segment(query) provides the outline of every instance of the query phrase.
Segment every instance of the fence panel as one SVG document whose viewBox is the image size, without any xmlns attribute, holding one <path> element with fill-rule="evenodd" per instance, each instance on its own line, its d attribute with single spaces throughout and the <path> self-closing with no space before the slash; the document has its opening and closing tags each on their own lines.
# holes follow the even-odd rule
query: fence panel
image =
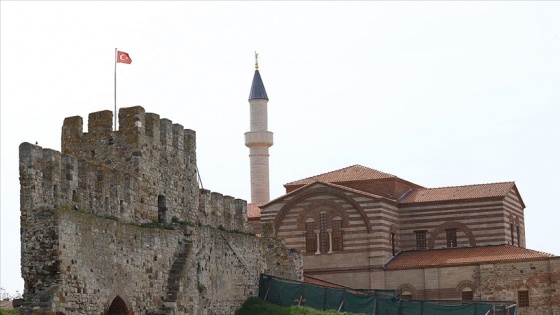
<svg viewBox="0 0 560 315">
<path fill-rule="evenodd" d="M 283 306 L 302 305 L 321 310 L 333 309 L 348 312 L 381 315 L 484 315 L 488 314 L 497 315 L 517 315 L 517 307 L 514 302 L 474 301 L 448 300 L 401 300 L 398 296 L 394 296 L 393 292 L 385 290 L 359 290 L 335 288 L 278 278 L 262 274 L 259 285 L 259 298 L 267 302 Z"/>
</svg>

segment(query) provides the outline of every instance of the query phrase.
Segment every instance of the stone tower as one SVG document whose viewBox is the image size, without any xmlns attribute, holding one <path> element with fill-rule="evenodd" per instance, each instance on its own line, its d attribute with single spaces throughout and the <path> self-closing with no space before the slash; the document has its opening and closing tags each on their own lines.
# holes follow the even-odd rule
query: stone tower
<svg viewBox="0 0 560 315">
<path fill-rule="evenodd" d="M 258 63 L 257 54 L 255 54 L 255 71 L 249 96 L 250 112 L 250 131 L 245 133 L 245 144 L 250 150 L 251 196 L 251 203 L 259 205 L 270 201 L 269 184 L 269 153 L 268 148 L 273 145 L 273 133 L 268 131 L 267 110 L 268 97 L 258 69 Z"/>
</svg>

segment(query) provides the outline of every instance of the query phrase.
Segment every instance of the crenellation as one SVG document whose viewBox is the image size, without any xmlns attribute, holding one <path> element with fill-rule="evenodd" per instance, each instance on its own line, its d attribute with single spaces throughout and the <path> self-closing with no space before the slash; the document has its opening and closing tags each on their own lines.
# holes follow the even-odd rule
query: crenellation
<svg viewBox="0 0 560 315">
<path fill-rule="evenodd" d="M 88 117 L 88 131 L 89 141 L 92 143 L 102 143 L 106 141 L 111 138 L 113 130 L 113 112 L 108 110 L 90 113 Z"/>
<path fill-rule="evenodd" d="M 62 130 L 61 143 L 62 144 L 61 149 L 61 153 L 70 153 L 69 150 L 77 146 L 82 142 L 83 130 L 83 121 L 82 117 L 78 116 L 72 116 L 64 119 Z"/>
<path fill-rule="evenodd" d="M 146 113 L 145 116 L 145 131 L 146 135 L 153 138 L 154 139 L 159 139 L 160 135 L 160 116 L 156 114 L 152 113 Z"/>
<path fill-rule="evenodd" d="M 171 150 L 170 149 L 172 141 L 172 121 L 164 118 L 160 120 L 160 135 L 161 143 L 163 151 L 167 152 Z"/>
<path fill-rule="evenodd" d="M 234 221 L 236 222 L 237 228 L 238 230 L 245 231 L 251 231 L 252 233 L 252 227 L 249 223 L 247 219 L 247 201 L 240 199 L 235 199 L 235 208 Z"/>
<path fill-rule="evenodd" d="M 233 230 L 237 229 L 237 225 L 235 221 L 233 220 L 234 216 L 235 206 L 235 197 L 225 195 L 223 199 L 223 210 L 224 208 L 223 216 L 224 226 L 226 230 Z"/>
<path fill-rule="evenodd" d="M 212 192 L 211 195 L 211 202 L 210 200 L 211 206 L 211 211 L 210 209 L 211 217 L 211 221 L 210 225 L 224 227 L 223 213 L 224 209 L 224 198 L 223 194 L 215 192 Z"/>
<path fill-rule="evenodd" d="M 184 129 L 182 125 L 178 124 L 173 124 L 172 127 L 172 147 L 179 152 L 184 151 Z"/>
<path fill-rule="evenodd" d="M 135 107 L 121 108 L 120 107 L 118 116 L 119 120 L 119 131 L 121 134 L 123 136 L 132 143 L 138 143 L 138 137 L 145 134 L 145 111 L 143 107 L 139 106 L 133 106 Z"/>
<path fill-rule="evenodd" d="M 25 214 L 23 209 L 30 210 L 35 208 L 42 204 L 42 199 L 41 197 L 43 193 L 42 180 L 42 164 L 43 152 L 41 147 L 28 143 L 22 143 L 19 148 L 20 161 L 19 166 L 20 181 L 21 189 L 20 200 L 22 211 L 22 216 Z"/>
</svg>

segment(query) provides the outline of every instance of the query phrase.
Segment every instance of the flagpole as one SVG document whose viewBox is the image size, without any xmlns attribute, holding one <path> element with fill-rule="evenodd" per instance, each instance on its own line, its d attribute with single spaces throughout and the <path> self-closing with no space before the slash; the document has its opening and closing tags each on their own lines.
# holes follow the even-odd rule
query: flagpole
<svg viewBox="0 0 560 315">
<path fill-rule="evenodd" d="M 117 77 L 116 73 L 117 61 L 117 48 L 115 48 L 115 55 L 114 60 L 115 64 L 114 73 L 114 131 L 116 131 L 117 125 L 117 106 L 116 93 Z"/>
</svg>

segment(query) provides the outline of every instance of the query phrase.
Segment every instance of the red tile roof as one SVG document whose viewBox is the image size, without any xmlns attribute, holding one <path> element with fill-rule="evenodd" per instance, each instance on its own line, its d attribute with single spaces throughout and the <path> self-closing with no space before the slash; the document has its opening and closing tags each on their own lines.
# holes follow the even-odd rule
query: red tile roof
<svg viewBox="0 0 560 315">
<path fill-rule="evenodd" d="M 505 197 L 515 184 L 514 182 L 505 182 L 501 183 L 496 183 L 472 185 L 423 189 L 413 191 L 400 202 L 402 203 L 415 203 L 439 201 L 473 199 L 493 197 Z"/>
<path fill-rule="evenodd" d="M 401 252 L 385 265 L 385 269 L 404 269 L 411 268 L 432 267 L 450 265 L 455 265 L 496 262 L 503 261 L 520 260 L 540 258 L 555 257 L 551 254 L 508 245 L 495 245 L 493 246 L 467 247 L 461 248 L 452 248 L 429 250 L 421 250 Z"/>
<path fill-rule="evenodd" d="M 312 183 L 318 181 L 331 183 L 340 182 L 344 182 L 364 180 L 378 179 L 391 178 L 395 178 L 396 176 L 386 173 L 381 172 L 370 168 L 359 165 L 354 165 L 348 167 L 326 173 L 291 182 L 284 185 L 285 186 L 300 185 L 304 185 Z"/>
<path fill-rule="evenodd" d="M 323 280 L 312 277 L 305 275 L 304 276 L 304 280 L 303 282 L 312 284 L 317 285 L 328 287 L 344 289 L 350 289 L 350 288 L 337 284 Z"/>
<path fill-rule="evenodd" d="M 254 218 L 260 218 L 261 216 L 261 210 L 258 205 L 253 203 L 249 203 L 247 206 L 247 216 L 249 219 Z"/>
</svg>

